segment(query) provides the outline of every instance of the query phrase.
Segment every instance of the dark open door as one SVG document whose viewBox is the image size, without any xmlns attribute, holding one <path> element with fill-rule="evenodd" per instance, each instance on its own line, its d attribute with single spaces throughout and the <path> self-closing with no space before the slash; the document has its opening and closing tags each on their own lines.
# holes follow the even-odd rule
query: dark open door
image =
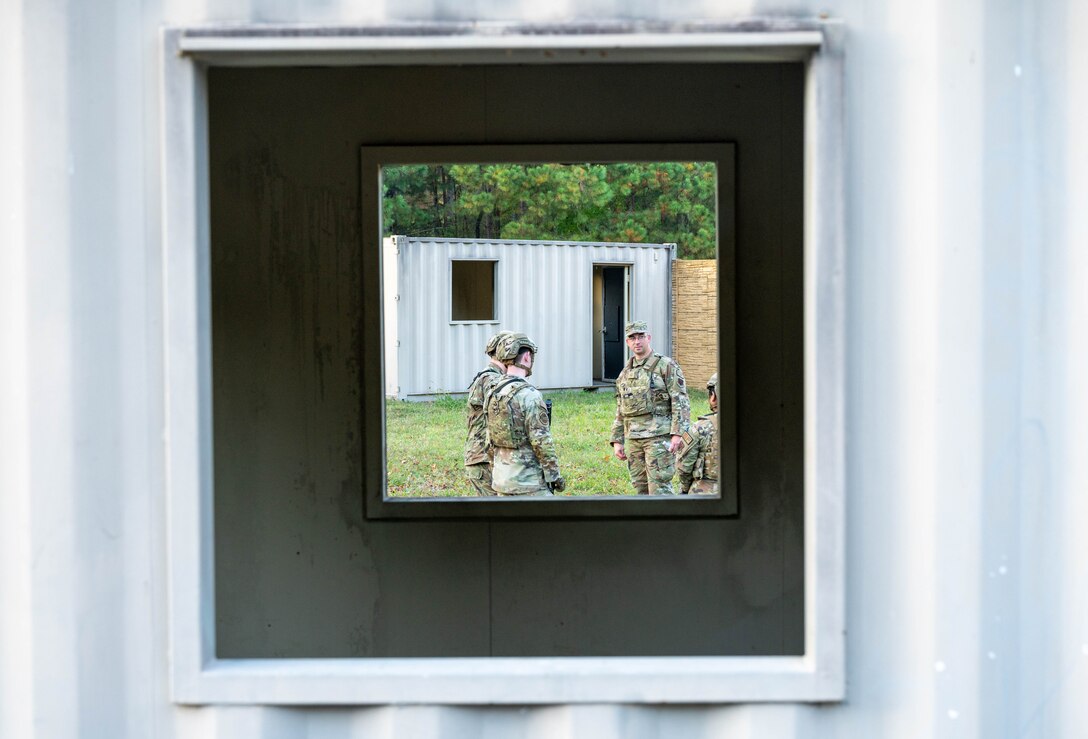
<svg viewBox="0 0 1088 739">
<path fill-rule="evenodd" d="M 605 379 L 612 380 L 616 378 L 622 369 L 625 362 L 625 346 L 623 332 L 626 316 L 625 294 L 626 266 L 602 268 L 603 286 L 603 374 Z"/>
</svg>

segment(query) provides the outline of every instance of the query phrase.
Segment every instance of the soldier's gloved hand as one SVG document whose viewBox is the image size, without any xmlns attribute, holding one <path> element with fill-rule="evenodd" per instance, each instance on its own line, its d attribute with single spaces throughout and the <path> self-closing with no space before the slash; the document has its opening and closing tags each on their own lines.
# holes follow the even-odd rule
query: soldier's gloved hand
<svg viewBox="0 0 1088 739">
<path fill-rule="evenodd" d="M 566 484 L 564 478 L 560 476 L 553 480 L 550 484 L 552 491 L 558 493 L 562 492 L 566 489 Z"/>
</svg>

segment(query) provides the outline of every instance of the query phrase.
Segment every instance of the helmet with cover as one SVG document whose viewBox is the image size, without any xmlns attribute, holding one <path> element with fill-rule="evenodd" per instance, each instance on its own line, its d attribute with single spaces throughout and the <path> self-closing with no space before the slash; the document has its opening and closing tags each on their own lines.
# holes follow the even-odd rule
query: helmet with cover
<svg viewBox="0 0 1088 739">
<path fill-rule="evenodd" d="M 717 373 L 713 373 L 707 383 L 707 388 L 708 392 L 713 393 L 717 396 L 717 390 L 718 378 Z"/>
<path fill-rule="evenodd" d="M 526 334 L 510 332 L 499 344 L 494 355 L 495 359 L 505 365 L 513 365 L 525 370 L 528 377 L 532 372 L 532 363 L 527 366 L 517 362 L 518 358 L 524 351 L 529 350 L 532 354 L 534 360 L 537 353 L 537 347 Z"/>
<path fill-rule="evenodd" d="M 485 354 L 494 358 L 496 353 L 503 341 L 514 332 L 503 330 L 491 337 L 485 348 Z"/>
</svg>

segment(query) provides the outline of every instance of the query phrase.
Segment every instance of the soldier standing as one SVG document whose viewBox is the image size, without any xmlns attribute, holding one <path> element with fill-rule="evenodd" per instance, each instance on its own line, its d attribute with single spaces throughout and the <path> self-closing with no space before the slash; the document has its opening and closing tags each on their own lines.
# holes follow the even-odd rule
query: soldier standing
<svg viewBox="0 0 1088 739">
<path fill-rule="evenodd" d="M 674 493 L 671 483 L 675 469 L 675 454 L 688 427 L 690 418 L 690 405 L 681 368 L 674 360 L 652 351 L 651 336 L 646 321 L 632 321 L 625 326 L 626 344 L 633 354 L 616 380 L 617 410 L 611 433 L 611 444 L 618 459 L 627 461 L 632 484 L 639 495 L 666 495 Z"/>
<path fill-rule="evenodd" d="M 683 494 L 718 495 L 719 456 L 718 435 L 718 426 L 717 373 L 711 376 L 707 384 L 711 413 L 700 417 L 689 432 L 683 433 L 683 445 L 680 453 L 678 465 L 680 487 Z"/>
<path fill-rule="evenodd" d="M 494 357 L 506 367 L 506 376 L 494 384 L 487 393 L 484 404 L 487 420 L 487 436 L 493 451 L 493 488 L 500 496 L 548 495 L 565 490 L 565 482 L 560 474 L 546 406 L 541 393 L 525 379 L 531 374 L 537 349 L 525 334 L 517 333 L 507 336 L 499 345 Z"/>
<path fill-rule="evenodd" d="M 467 408 L 467 423 L 468 431 L 464 455 L 465 474 L 478 496 L 492 496 L 497 495 L 492 487 L 492 455 L 487 443 L 486 417 L 484 411 L 484 399 L 487 392 L 504 374 L 505 366 L 495 358 L 495 353 L 502 340 L 512 333 L 508 331 L 501 331 L 490 339 L 484 349 L 489 358 L 488 365 L 475 376 L 468 389 Z"/>
</svg>

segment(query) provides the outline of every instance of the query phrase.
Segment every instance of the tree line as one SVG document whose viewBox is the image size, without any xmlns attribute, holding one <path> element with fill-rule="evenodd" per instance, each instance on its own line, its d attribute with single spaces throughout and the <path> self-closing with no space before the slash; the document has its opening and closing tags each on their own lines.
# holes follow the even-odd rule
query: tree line
<svg viewBox="0 0 1088 739">
<path fill-rule="evenodd" d="M 413 165 L 383 168 L 383 230 L 385 234 L 446 238 L 525 239 L 651 243 L 677 243 L 679 259 L 703 259 L 715 257 L 715 164 L 706 162 L 669 162 L 663 163 L 573 164 L 491 164 Z"/>
</svg>

